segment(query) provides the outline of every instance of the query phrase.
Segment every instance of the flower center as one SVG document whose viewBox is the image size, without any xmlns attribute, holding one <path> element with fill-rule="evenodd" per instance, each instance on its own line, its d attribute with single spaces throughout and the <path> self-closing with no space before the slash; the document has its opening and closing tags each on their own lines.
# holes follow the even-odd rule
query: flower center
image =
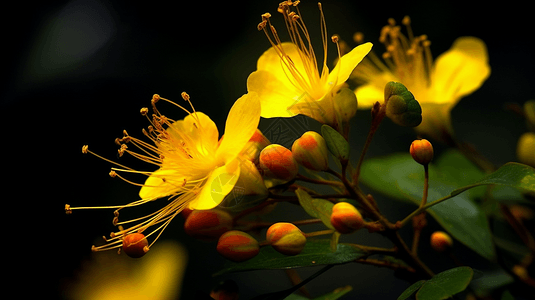
<svg viewBox="0 0 535 300">
<path fill-rule="evenodd" d="M 297 46 L 299 57 L 290 57 L 282 47 L 282 43 L 275 28 L 270 21 L 271 14 L 267 13 L 262 15 L 262 22 L 258 25 L 258 29 L 264 31 L 273 48 L 276 50 L 281 60 L 281 64 L 287 78 L 292 85 L 299 90 L 308 94 L 314 99 L 319 99 L 324 95 L 326 82 L 329 73 L 326 65 L 327 57 L 327 32 L 325 20 L 321 6 L 321 3 L 318 3 L 321 15 L 320 23 L 321 27 L 322 42 L 324 54 L 321 71 L 319 69 L 317 58 L 311 43 L 310 36 L 305 24 L 301 18 L 298 7 L 299 1 L 285 1 L 279 4 L 278 12 L 282 14 L 292 43 Z M 292 11 L 293 7 L 297 11 Z"/>
<path fill-rule="evenodd" d="M 431 42 L 428 40 L 426 35 L 414 36 L 410 24 L 410 18 L 407 16 L 402 19 L 402 24 L 406 27 L 407 35 L 403 34 L 399 25 L 396 25 L 395 19 L 389 19 L 388 24 L 382 28 L 379 41 L 385 45 L 386 51 L 382 56 L 383 60 L 379 59 L 372 51 L 368 55 L 357 68 L 355 73 L 358 83 L 369 82 L 378 73 L 387 72 L 393 74 L 398 80 L 411 89 L 416 94 L 421 94 L 431 85 L 430 78 L 433 63 L 430 48 Z M 354 40 L 359 44 L 363 42 L 363 35 L 360 33 L 355 33 Z"/>
</svg>

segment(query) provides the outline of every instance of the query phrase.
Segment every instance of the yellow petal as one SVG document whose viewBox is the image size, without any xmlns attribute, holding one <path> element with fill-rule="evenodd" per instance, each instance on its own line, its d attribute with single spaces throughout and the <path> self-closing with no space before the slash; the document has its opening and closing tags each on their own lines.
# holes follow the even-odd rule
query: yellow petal
<svg viewBox="0 0 535 300">
<path fill-rule="evenodd" d="M 364 58 L 371 50 L 372 44 L 369 42 L 358 46 L 353 49 L 348 53 L 341 57 L 334 69 L 330 73 L 327 82 L 334 87 L 339 85 L 345 82 L 349 77 L 355 68 Z"/>
<path fill-rule="evenodd" d="M 281 58 L 277 49 L 273 47 L 264 52 L 259 59 L 257 63 L 257 70 L 261 70 L 266 71 L 274 75 L 278 79 L 290 88 L 292 86 L 287 76 L 290 74 L 288 68 L 284 67 L 283 68 L 284 64 L 281 60 Z M 303 55 L 295 44 L 289 42 L 285 42 L 277 46 L 290 58 L 294 65 L 296 70 L 301 74 L 306 74 L 306 72 L 301 59 L 302 55 Z"/>
<path fill-rule="evenodd" d="M 155 199 L 171 195 L 179 191 L 184 183 L 184 176 L 179 176 L 175 170 L 163 169 L 159 169 L 151 174 L 149 178 L 145 181 L 145 185 L 140 189 L 139 196 L 143 199 Z"/>
<path fill-rule="evenodd" d="M 431 79 L 433 92 L 436 96 L 435 102 L 440 103 L 451 103 L 453 105 L 462 97 L 471 93 L 480 87 L 490 74 L 491 69 L 488 63 L 488 57 L 486 45 L 482 40 L 474 37 L 460 37 L 454 43 L 450 49 L 437 58 L 435 64 Z"/>
<path fill-rule="evenodd" d="M 240 171 L 238 158 L 233 160 L 233 161 L 225 165 L 214 170 L 210 175 L 201 190 L 197 198 L 189 204 L 189 209 L 201 210 L 205 210 L 214 208 L 222 202 L 226 195 L 230 193 L 234 187 L 239 177 Z"/>
<path fill-rule="evenodd" d="M 197 112 L 187 116 L 182 120 L 174 122 L 167 130 L 178 143 L 184 141 L 189 147 L 194 147 L 204 155 L 212 155 L 214 154 L 218 144 L 219 135 L 217 127 L 213 121 L 205 114 L 201 112 Z M 170 145 L 173 146 L 177 145 Z"/>
<path fill-rule="evenodd" d="M 258 126 L 260 118 L 260 101 L 257 94 L 252 91 L 236 100 L 229 113 L 226 121 L 224 137 L 216 153 L 216 161 L 226 163 L 234 159 L 242 151 L 244 147 L 255 132 Z"/>
<path fill-rule="evenodd" d="M 383 73 L 378 73 L 366 84 L 358 87 L 355 91 L 357 97 L 359 109 L 368 109 L 372 107 L 374 103 L 378 101 L 383 104 L 384 100 L 384 89 L 386 84 L 391 81 L 399 81 L 392 73 L 388 72 L 381 72 Z"/>
<path fill-rule="evenodd" d="M 288 110 L 288 108 L 297 102 L 301 92 L 293 87 L 289 87 L 286 85 L 273 74 L 264 70 L 260 70 L 251 73 L 247 80 L 247 88 L 249 92 L 256 92 L 260 98 L 261 104 L 261 116 L 265 118 L 280 117 L 291 117 L 296 115 Z"/>
</svg>

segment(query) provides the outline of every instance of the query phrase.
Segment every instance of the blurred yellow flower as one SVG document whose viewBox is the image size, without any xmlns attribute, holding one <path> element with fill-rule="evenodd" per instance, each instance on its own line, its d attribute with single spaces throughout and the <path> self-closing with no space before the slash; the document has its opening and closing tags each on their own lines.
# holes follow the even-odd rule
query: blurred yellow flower
<svg viewBox="0 0 535 300">
<path fill-rule="evenodd" d="M 121 247 L 123 238 L 127 235 L 136 232 L 141 233 L 148 228 L 155 225 L 160 225 L 146 237 L 164 229 L 178 213 L 185 208 L 201 210 L 211 209 L 220 204 L 226 195 L 231 192 L 239 177 L 241 157 L 238 157 L 256 130 L 260 119 L 260 103 L 255 93 L 246 94 L 235 102 L 228 115 L 223 139 L 219 140 L 218 130 L 214 122 L 204 113 L 195 111 L 187 94 L 183 92 L 182 97 L 191 105 L 191 112 L 178 104 L 157 95 L 152 98 L 153 117 L 149 119 L 151 126 L 142 132 L 152 143 L 132 137 L 125 132 L 123 138 L 115 140 L 120 146 L 119 155 L 129 154 L 136 158 L 159 167 L 155 172 L 138 171 L 110 161 L 121 168 L 112 168 L 110 175 L 142 187 L 139 193 L 140 200 L 122 206 L 95 207 L 99 208 L 117 208 L 113 224 L 119 227 L 119 231 L 111 234 L 105 245 L 98 247 L 92 247 L 94 251 L 111 249 Z M 141 218 L 119 222 L 119 209 L 140 205 L 164 197 L 168 197 L 167 205 L 159 210 Z M 189 114 L 182 120 L 174 121 L 161 114 L 156 107 L 157 101 L 165 101 L 177 106 Z M 148 176 L 144 184 L 135 183 L 123 177 L 118 173 L 136 173 Z M 73 209 L 96 208 L 94 207 L 72 207 L 66 205 L 66 212 L 71 213 Z M 148 116 L 148 108 L 142 108 L 141 114 Z M 82 152 L 94 154 L 85 145 Z M 125 229 L 121 226 L 134 222 L 139 222 Z M 137 148 L 140 152 L 133 152 L 130 148 Z M 156 237 L 149 247 L 156 241 Z"/>
<path fill-rule="evenodd" d="M 535 133 L 531 132 L 527 132 L 522 134 L 519 139 L 517 145 L 517 157 L 520 162 L 531 166 L 535 167 Z"/>
<path fill-rule="evenodd" d="M 430 49 L 430 42 L 425 35 L 419 36 L 413 36 L 409 18 L 405 17 L 402 22 L 407 28 L 408 36 L 404 35 L 393 19 L 381 31 L 380 42 L 384 44 L 387 50 L 383 55 L 383 61 L 371 52 L 354 71 L 351 78 L 361 85 L 355 90 L 360 109 L 370 108 L 377 101 L 382 102 L 384 97 L 384 88 L 387 82 L 394 81 L 401 82 L 411 91 L 422 107 L 423 122 L 415 129 L 420 133 L 442 141 L 448 141 L 453 134 L 450 117 L 450 112 L 461 98 L 470 94 L 479 88 L 489 76 L 491 71 L 488 61 L 488 56 L 485 43 L 480 39 L 473 37 L 459 37 L 448 51 L 437 57 L 434 64 Z M 355 40 L 360 43 L 363 38 L 361 34 L 355 34 Z"/>
<path fill-rule="evenodd" d="M 179 299 L 181 286 L 187 263 L 187 253 L 184 247 L 175 242 L 165 241 L 160 243 L 151 251 L 151 255 L 141 260 L 135 260 L 125 256 L 117 257 L 116 253 L 111 252 L 95 255 L 91 261 L 87 262 L 82 268 L 76 279 L 65 286 L 65 294 L 69 299 L 84 300 L 112 300 L 127 299 L 131 300 L 142 299 L 162 300 L 173 299 Z"/>
<path fill-rule="evenodd" d="M 320 3 L 322 41 L 324 54 L 320 70 L 307 28 L 301 18 L 297 7 L 298 1 L 284 1 L 279 6 L 278 10 L 284 17 L 291 41 L 282 43 L 277 32 L 270 22 L 271 15 L 267 13 L 261 16 L 263 20 L 257 28 L 264 31 L 272 47 L 262 54 L 257 63 L 257 70 L 248 76 L 247 85 L 248 91 L 258 93 L 261 103 L 261 116 L 266 118 L 279 117 L 290 117 L 300 114 L 316 119 L 320 122 L 336 126 L 337 118 L 333 101 L 333 97 L 357 65 L 371 49 L 372 43 L 360 45 L 339 59 L 334 69 L 330 73 L 327 64 L 327 47 L 328 41 L 326 25 Z M 337 43 L 337 37 L 332 37 L 333 42 Z M 296 8 L 296 13 L 291 9 Z"/>
</svg>

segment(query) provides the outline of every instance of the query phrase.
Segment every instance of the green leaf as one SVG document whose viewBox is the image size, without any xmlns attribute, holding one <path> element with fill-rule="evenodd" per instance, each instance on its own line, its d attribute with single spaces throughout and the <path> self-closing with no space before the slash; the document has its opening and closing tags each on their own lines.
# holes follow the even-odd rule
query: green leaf
<svg viewBox="0 0 535 300">
<path fill-rule="evenodd" d="M 398 300 L 404 300 L 408 298 L 413 294 L 420 289 L 422 285 L 427 281 L 425 280 L 421 280 L 416 282 L 407 288 L 397 299 Z"/>
<path fill-rule="evenodd" d="M 321 133 L 326 142 L 327 147 L 332 154 L 341 161 L 348 161 L 349 158 L 350 148 L 349 144 L 343 136 L 337 131 L 331 127 L 327 125 L 322 125 L 321 129 Z"/>
<path fill-rule="evenodd" d="M 487 259 L 492 260 L 495 256 L 495 251 L 492 241 L 492 236 L 488 222 L 484 213 L 470 198 L 476 194 L 464 193 L 432 207 L 426 211 L 448 232 L 456 239 Z M 409 154 L 394 154 L 386 157 L 370 159 L 363 163 L 361 181 L 369 187 L 395 199 L 406 201 L 416 205 L 420 204 L 423 191 L 424 173 L 423 167 L 414 161 Z M 473 168 L 470 162 L 455 154 L 451 153 L 429 165 L 429 180 L 428 203 L 447 196 L 458 187 L 481 178 L 482 174 Z M 448 166 L 460 166 L 459 170 Z M 469 172 L 463 173 L 465 167 Z"/>
<path fill-rule="evenodd" d="M 332 209 L 334 205 L 332 202 L 322 199 L 317 198 L 313 198 L 305 191 L 301 189 L 297 189 L 295 192 L 299 200 L 300 204 L 309 215 L 315 218 L 319 218 L 329 229 L 335 229 L 330 222 L 330 218 L 332 213 Z"/>
<path fill-rule="evenodd" d="M 436 275 L 424 283 L 416 295 L 416 300 L 437 300 L 446 299 L 466 289 L 473 276 L 473 270 L 468 267 L 458 267 L 443 272 Z"/>
<path fill-rule="evenodd" d="M 330 239 L 309 239 L 303 250 L 300 254 L 293 256 L 287 256 L 278 252 L 270 246 L 266 246 L 262 247 L 259 254 L 250 260 L 240 263 L 228 262 L 224 268 L 213 276 L 233 272 L 266 269 L 288 269 L 311 266 L 344 264 L 360 258 L 366 257 L 368 253 L 356 247 L 343 243 L 339 243 L 335 252 L 331 251 L 330 243 Z"/>
<path fill-rule="evenodd" d="M 451 195 L 457 195 L 468 189 L 482 185 L 498 185 L 507 186 L 522 190 L 529 192 L 535 192 L 535 169 L 529 166 L 519 163 L 509 162 L 502 166 L 496 171 L 473 183 L 455 190 L 451 192 Z"/>
</svg>

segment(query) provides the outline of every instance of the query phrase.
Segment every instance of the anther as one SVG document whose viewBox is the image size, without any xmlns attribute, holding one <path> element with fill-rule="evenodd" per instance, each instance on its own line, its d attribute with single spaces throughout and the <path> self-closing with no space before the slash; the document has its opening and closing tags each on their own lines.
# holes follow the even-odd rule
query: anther
<svg viewBox="0 0 535 300">
<path fill-rule="evenodd" d="M 353 39 L 356 43 L 360 44 L 364 42 L 364 34 L 361 32 L 357 32 L 353 35 Z"/>
<path fill-rule="evenodd" d="M 187 92 L 182 92 L 181 94 L 182 98 L 186 101 L 190 101 L 190 97 L 189 94 L 185 93 Z"/>
<path fill-rule="evenodd" d="M 123 130 L 123 134 L 125 137 L 129 135 L 128 134 L 126 130 Z"/>
<path fill-rule="evenodd" d="M 109 172 L 109 176 L 113 178 L 117 176 L 117 173 L 113 170 Z"/>
<path fill-rule="evenodd" d="M 141 108 L 140 112 L 142 116 L 146 116 L 148 112 L 148 108 L 146 107 L 142 107 L 144 108 Z"/>
<path fill-rule="evenodd" d="M 92 244 L 91 251 L 93 252 L 97 252 L 98 250 L 98 248 L 93 245 Z"/>
<path fill-rule="evenodd" d="M 332 42 L 334 43 L 338 43 L 339 39 L 339 36 L 337 35 L 333 35 L 331 38 Z"/>
<path fill-rule="evenodd" d="M 87 154 L 88 152 L 88 145 L 84 145 L 82 148 L 82 152 L 83 154 Z"/>
<path fill-rule="evenodd" d="M 118 217 L 114 217 L 112 222 L 114 226 L 117 226 L 119 219 L 118 221 Z"/>
<path fill-rule="evenodd" d="M 160 100 L 160 96 L 158 94 L 154 94 L 151 101 L 153 104 L 158 102 Z"/>
<path fill-rule="evenodd" d="M 410 25 L 411 21 L 410 17 L 409 16 L 405 16 L 402 20 L 402 24 L 406 26 Z"/>
<path fill-rule="evenodd" d="M 272 15 L 268 12 L 261 15 L 263 21 L 267 21 L 271 16 Z"/>
<path fill-rule="evenodd" d="M 69 215 L 72 214 L 72 210 L 69 204 L 65 204 L 65 213 Z"/>
<path fill-rule="evenodd" d="M 393 18 L 389 18 L 388 21 L 387 21 L 390 26 L 395 26 L 396 24 L 395 19 Z"/>
</svg>

